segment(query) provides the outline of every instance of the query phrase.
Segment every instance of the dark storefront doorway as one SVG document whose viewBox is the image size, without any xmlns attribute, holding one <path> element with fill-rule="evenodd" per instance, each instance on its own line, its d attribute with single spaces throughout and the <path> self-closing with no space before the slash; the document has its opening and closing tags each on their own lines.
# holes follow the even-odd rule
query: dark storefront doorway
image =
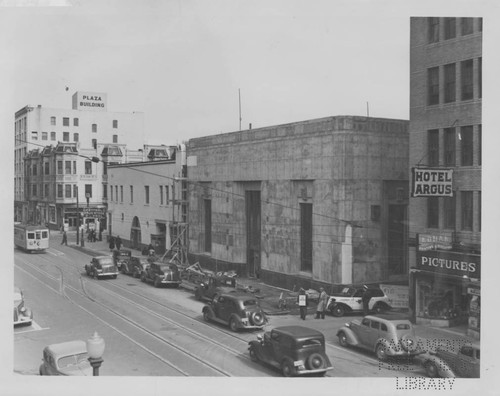
<svg viewBox="0 0 500 396">
<path fill-rule="evenodd" d="M 246 216 L 247 248 L 247 264 L 248 276 L 254 277 L 258 277 L 260 272 L 261 235 L 261 202 L 260 191 L 246 191 L 245 194 Z"/>
</svg>

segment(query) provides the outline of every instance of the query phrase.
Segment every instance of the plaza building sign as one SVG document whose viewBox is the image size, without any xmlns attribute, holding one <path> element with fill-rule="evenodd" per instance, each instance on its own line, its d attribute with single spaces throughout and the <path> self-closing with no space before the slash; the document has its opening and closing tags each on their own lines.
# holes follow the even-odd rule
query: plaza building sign
<svg viewBox="0 0 500 396">
<path fill-rule="evenodd" d="M 468 276 L 469 278 L 480 279 L 480 266 L 481 256 L 472 254 L 454 252 L 438 251 L 429 251 L 425 252 L 417 251 L 417 269 L 431 272 L 440 273 L 444 275 L 464 276 Z"/>
<path fill-rule="evenodd" d="M 412 197 L 453 197 L 453 169 L 421 168 L 412 168 Z"/>
<path fill-rule="evenodd" d="M 75 110 L 107 111 L 107 93 L 87 92 L 82 92 L 78 91 L 73 94 L 72 101 L 72 108 Z"/>
</svg>

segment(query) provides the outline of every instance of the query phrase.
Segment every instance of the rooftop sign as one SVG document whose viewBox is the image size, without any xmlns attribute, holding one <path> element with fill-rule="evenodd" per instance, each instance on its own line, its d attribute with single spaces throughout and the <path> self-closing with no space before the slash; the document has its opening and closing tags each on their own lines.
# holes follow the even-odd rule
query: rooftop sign
<svg viewBox="0 0 500 396">
<path fill-rule="evenodd" d="M 72 99 L 72 108 L 75 110 L 105 111 L 107 111 L 107 93 L 87 92 L 74 92 Z"/>
</svg>

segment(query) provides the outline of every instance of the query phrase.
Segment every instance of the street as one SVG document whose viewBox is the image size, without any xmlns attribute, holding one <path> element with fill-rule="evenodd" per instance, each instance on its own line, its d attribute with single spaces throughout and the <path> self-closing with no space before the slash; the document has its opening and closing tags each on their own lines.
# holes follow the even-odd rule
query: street
<svg viewBox="0 0 500 396">
<path fill-rule="evenodd" d="M 132 277 L 120 274 L 117 279 L 93 279 L 86 276 L 83 266 L 90 261 L 90 256 L 68 246 L 59 245 L 59 236 L 53 238 L 51 246 L 45 253 L 31 254 L 15 249 L 15 284 L 24 291 L 26 304 L 34 313 L 34 323 L 30 326 L 14 328 L 14 371 L 19 374 L 37 375 L 41 361 L 43 348 L 50 344 L 79 339 L 85 341 L 96 332 L 105 340 L 106 346 L 100 371 L 101 376 L 182 376 L 233 377 L 281 377 L 280 372 L 250 360 L 247 349 L 249 341 L 255 339 L 260 332 L 244 331 L 234 333 L 224 326 L 204 321 L 201 312 L 203 304 L 195 299 L 192 293 L 182 289 L 155 288 Z M 359 350 L 342 348 L 338 345 L 336 331 L 349 319 L 328 317 L 321 323 L 327 342 L 327 353 L 335 368 L 326 375 L 333 377 L 394 377 L 404 375 L 423 376 L 425 372 L 421 367 L 401 364 L 396 367 L 379 363 L 373 354 Z M 306 326 L 314 320 L 311 315 L 304 323 L 295 315 L 270 316 L 270 321 L 265 330 L 282 325 L 297 324 Z"/>
</svg>

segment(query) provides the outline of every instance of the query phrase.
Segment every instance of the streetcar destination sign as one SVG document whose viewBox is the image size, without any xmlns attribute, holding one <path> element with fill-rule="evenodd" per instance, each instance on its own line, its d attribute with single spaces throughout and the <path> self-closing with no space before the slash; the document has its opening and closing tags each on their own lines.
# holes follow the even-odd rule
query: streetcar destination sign
<svg viewBox="0 0 500 396">
<path fill-rule="evenodd" d="M 429 168 L 412 168 L 412 197 L 453 197 L 453 169 Z"/>
</svg>

